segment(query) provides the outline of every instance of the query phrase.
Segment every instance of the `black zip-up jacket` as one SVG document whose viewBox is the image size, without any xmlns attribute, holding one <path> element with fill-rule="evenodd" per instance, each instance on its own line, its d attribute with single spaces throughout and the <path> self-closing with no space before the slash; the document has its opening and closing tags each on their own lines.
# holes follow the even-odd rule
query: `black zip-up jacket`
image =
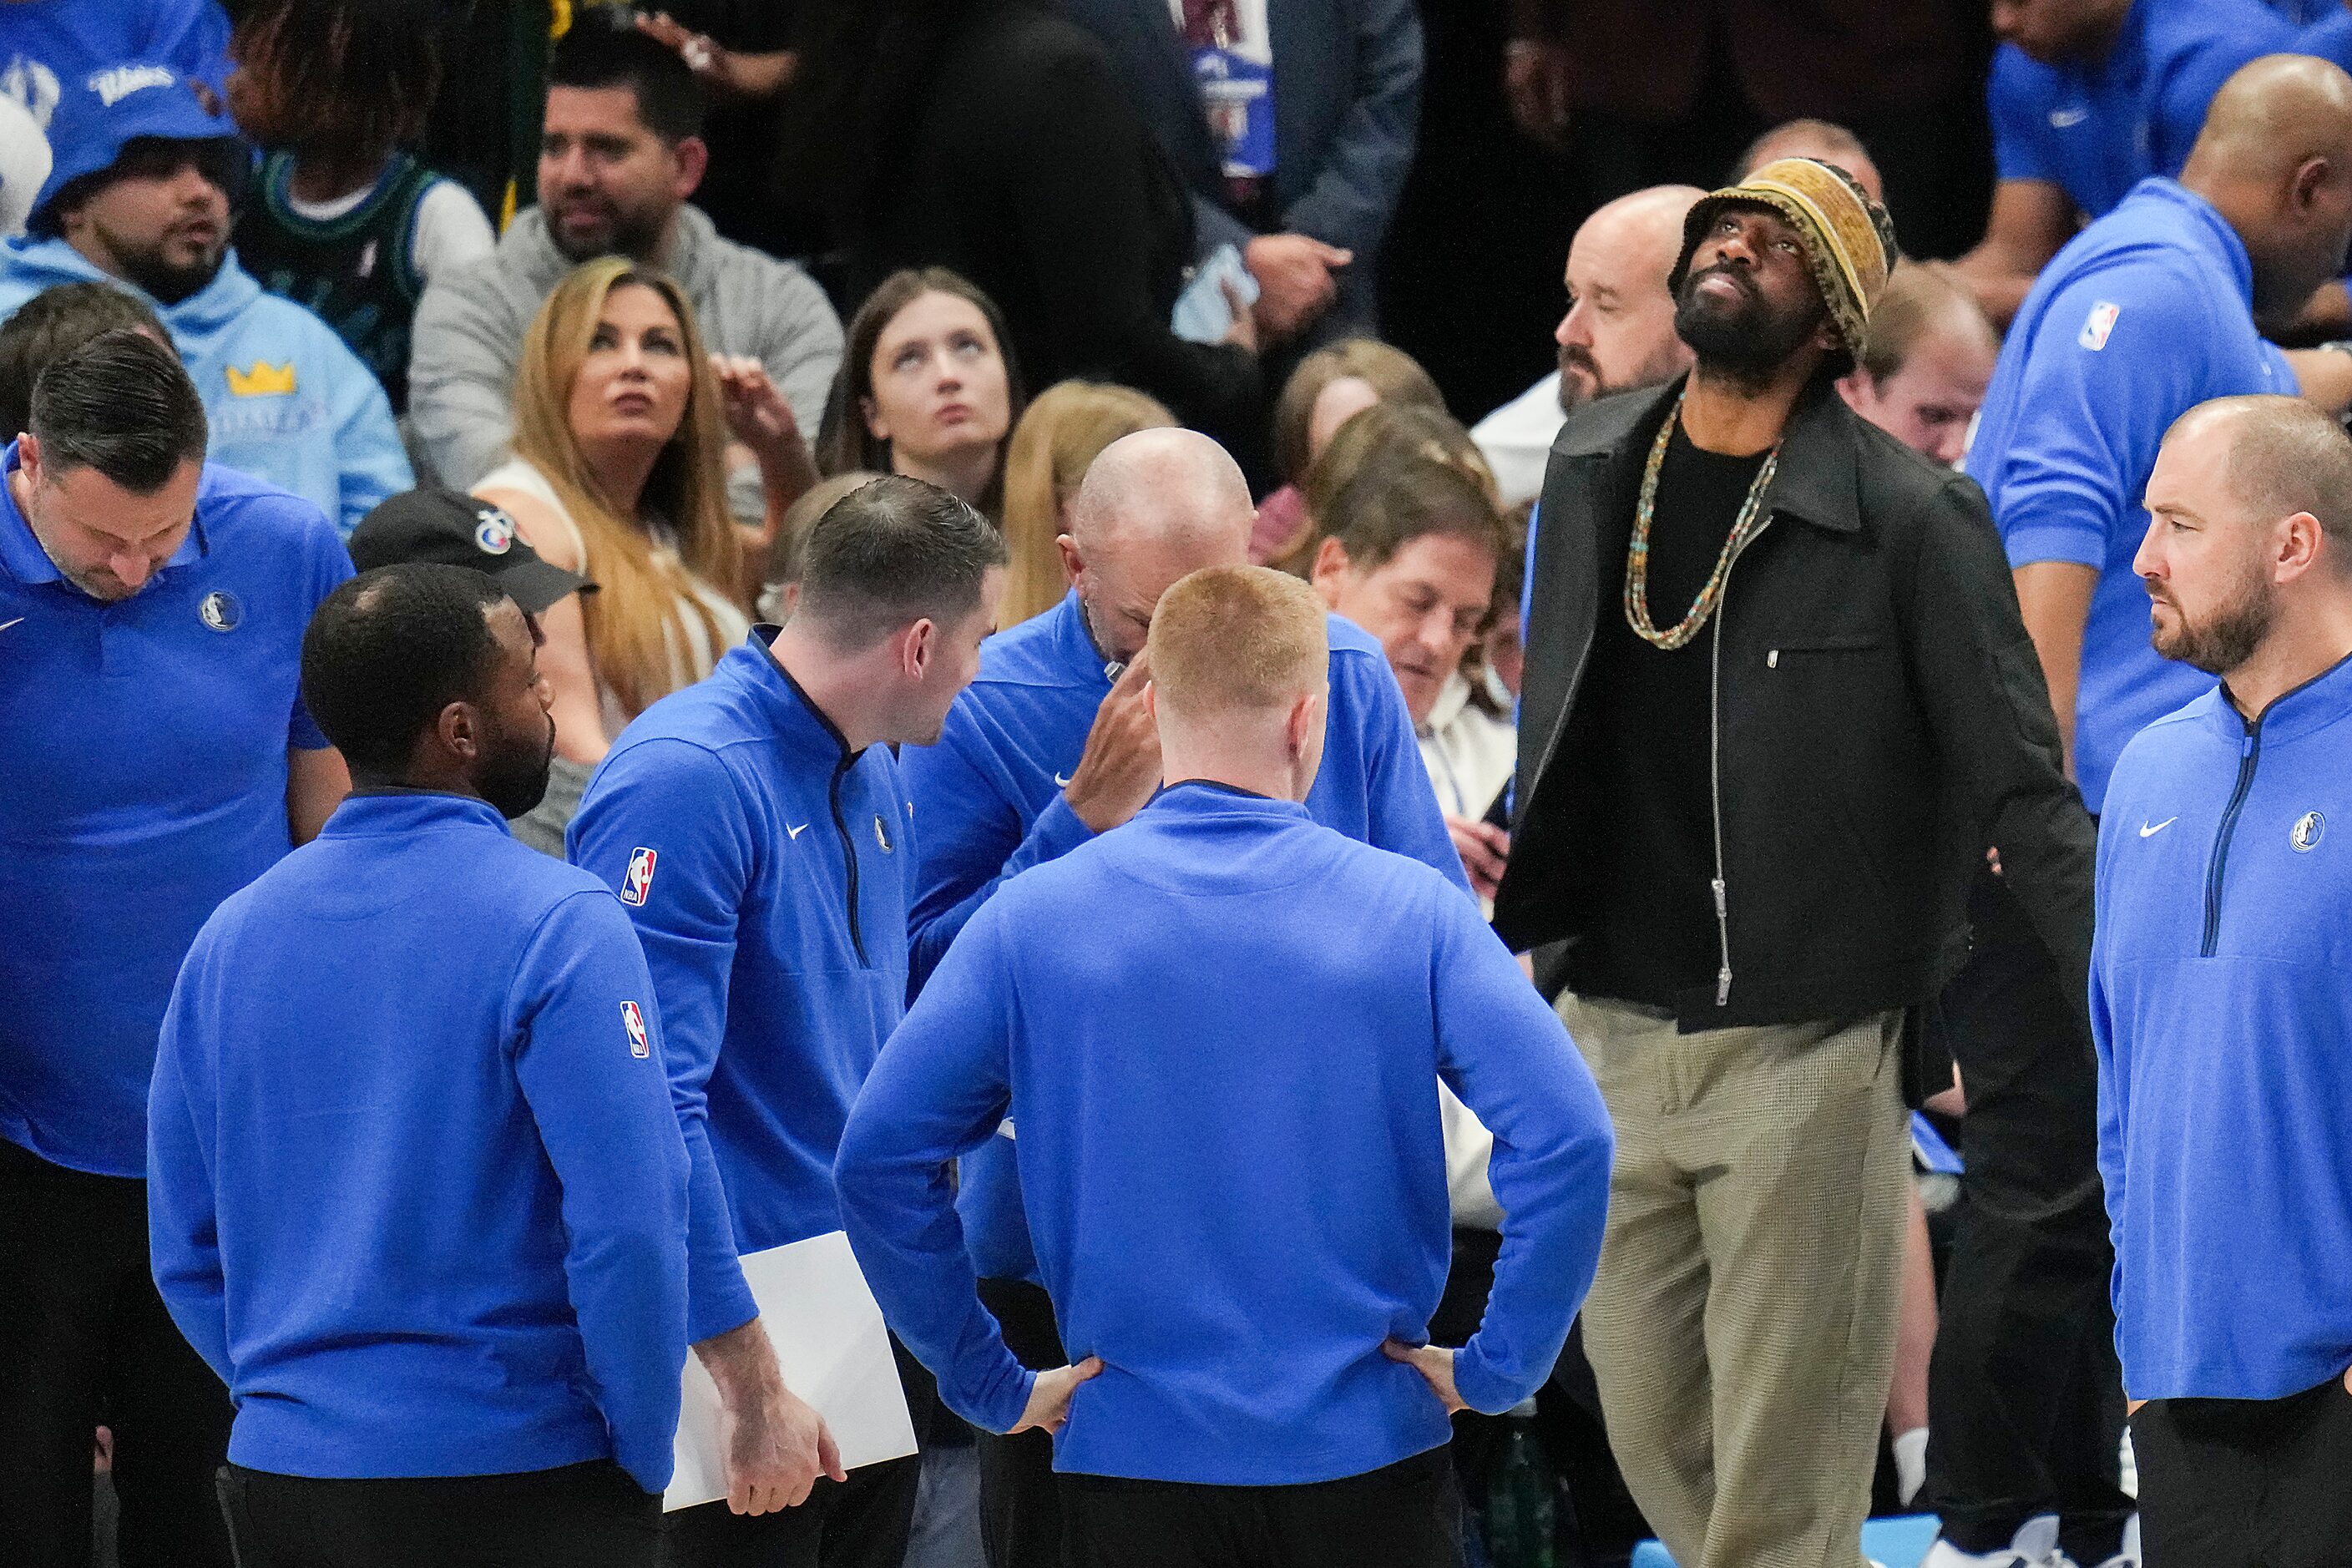
<svg viewBox="0 0 2352 1568">
<path fill-rule="evenodd" d="M 1965 957 L 1967 890 L 1989 845 L 1999 845 L 2005 878 L 2055 959 L 2079 1014 L 2084 1014 L 2092 912 L 2093 824 L 2063 769 L 2053 709 L 1985 499 L 1973 479 L 1930 463 L 1852 414 L 1823 377 L 1800 401 L 1786 429 L 1764 526 L 1736 559 L 1704 639 L 1711 660 L 1717 975 L 1675 998 L 1683 1030 L 1850 1017 L 1927 1002 Z M 1634 509 L 1644 457 L 1680 384 L 1602 400 L 1571 416 L 1552 447 L 1538 527 L 1521 716 L 1513 848 L 1496 905 L 1495 926 L 1515 951 L 1585 936 L 1611 914 L 1593 894 L 1592 821 L 1577 821 L 1573 716 L 1599 615 L 1620 614 L 1625 561 L 1601 544 Z"/>
</svg>

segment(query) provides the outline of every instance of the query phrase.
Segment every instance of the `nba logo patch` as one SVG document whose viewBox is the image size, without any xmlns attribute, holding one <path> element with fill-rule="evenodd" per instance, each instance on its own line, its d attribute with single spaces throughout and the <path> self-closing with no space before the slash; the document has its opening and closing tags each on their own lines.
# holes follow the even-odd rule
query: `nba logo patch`
<svg viewBox="0 0 2352 1568">
<path fill-rule="evenodd" d="M 2094 305 L 2078 337 L 2078 342 L 2082 347 L 2094 352 L 2104 350 L 2119 315 L 2119 307 L 2114 303 L 2102 301 Z"/>
<path fill-rule="evenodd" d="M 649 1044 L 647 1033 L 639 1005 L 633 1000 L 625 1000 L 619 1005 L 629 1043 L 631 1057 L 643 1060 L 649 1057 Z"/>
<path fill-rule="evenodd" d="M 646 903 L 654 876 L 657 852 L 649 847 L 641 847 L 633 850 L 619 896 L 624 904 L 641 906 Z"/>
</svg>

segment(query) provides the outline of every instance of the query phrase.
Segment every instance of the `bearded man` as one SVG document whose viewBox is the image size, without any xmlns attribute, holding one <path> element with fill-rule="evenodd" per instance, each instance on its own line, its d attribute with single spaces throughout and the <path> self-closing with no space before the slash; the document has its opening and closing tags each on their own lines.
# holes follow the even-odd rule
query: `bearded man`
<svg viewBox="0 0 2352 1568">
<path fill-rule="evenodd" d="M 1855 416 L 1833 390 L 1861 345 L 1894 249 L 1885 213 L 1845 174 L 1813 160 L 1781 159 L 1694 205 L 1669 285 L 1695 369 L 1661 391 L 1601 399 L 1571 416 L 1552 451 L 1533 567 L 1513 858 L 1498 893 L 1496 925 L 1514 949 L 1566 942 L 1560 1011 L 1601 1085 L 1619 1138 L 1603 1258 L 1583 1321 L 1614 1450 L 1642 1510 L 1686 1568 L 1855 1568 L 1894 1349 L 1907 1158 L 1906 1014 L 1936 994 L 1964 952 L 1963 896 L 1990 842 L 2063 974 L 2086 973 L 2092 829 L 2061 770 L 2056 730 L 1981 492 Z"/>
</svg>

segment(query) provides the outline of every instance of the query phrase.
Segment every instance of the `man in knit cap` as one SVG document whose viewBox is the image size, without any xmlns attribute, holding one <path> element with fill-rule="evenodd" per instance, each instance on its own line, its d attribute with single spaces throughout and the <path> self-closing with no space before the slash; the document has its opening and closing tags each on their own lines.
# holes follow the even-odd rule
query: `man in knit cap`
<svg viewBox="0 0 2352 1568">
<path fill-rule="evenodd" d="M 1513 853 L 1495 924 L 1515 949 L 1564 942 L 1559 1008 L 1603 1089 L 1619 1137 L 1606 1237 L 1583 1325 L 1614 1448 L 1635 1500 L 1683 1568 L 1855 1568 L 1893 1357 L 1907 1156 L 1905 1098 L 1917 1089 L 1905 1021 L 1958 966 L 1970 874 L 1997 842 L 2007 879 L 2081 1004 L 2090 931 L 2091 825 L 2064 777 L 2048 699 L 1980 491 L 1853 415 L 1833 386 L 1852 366 L 1894 253 L 1885 213 L 1847 174 L 1810 159 L 1780 159 L 1695 204 L 1670 286 L 1695 370 L 1664 389 L 1601 399 L 1572 415 L 1552 450 L 1534 561 Z"/>
</svg>

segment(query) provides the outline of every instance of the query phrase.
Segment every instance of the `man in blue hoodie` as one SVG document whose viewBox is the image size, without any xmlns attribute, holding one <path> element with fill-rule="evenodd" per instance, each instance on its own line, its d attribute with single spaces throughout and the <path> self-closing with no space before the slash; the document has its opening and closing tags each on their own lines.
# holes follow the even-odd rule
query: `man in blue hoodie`
<svg viewBox="0 0 2352 1568">
<path fill-rule="evenodd" d="M 1262 567 L 1192 574 L 1161 598 L 1148 639 L 1150 710 L 1170 787 L 1129 823 L 1008 882 L 972 917 L 877 1064 L 845 1131 L 836 1175 L 849 1236 L 895 1329 L 938 1375 L 948 1405 L 988 1431 L 1057 1431 L 1066 1563 L 1087 1568 L 1225 1562 L 1259 1567 L 1454 1564 L 1460 1531 L 1447 1444 L 1450 1411 L 1501 1412 L 1530 1395 L 1549 1373 L 1597 1263 L 1613 1144 L 1599 1093 L 1567 1035 L 1457 886 L 1427 867 L 1318 825 L 1304 805 L 1323 757 L 1330 658 L 1325 613 L 1306 584 Z M 949 1163 L 993 1137 L 1009 1124 L 1024 1152 L 1023 1192 L 1043 1276 L 1076 1366 L 1025 1370 L 981 1300 L 954 1208 Z M 1508 1217 L 1481 1328 L 1457 1351 L 1425 1342 L 1450 1257 L 1446 1174 L 1433 1077 L 1444 1080 L 1495 1131 L 1492 1186 Z"/>
<path fill-rule="evenodd" d="M 458 1563 L 653 1568 L 660 1551 L 659 1492 L 669 1479 L 686 1345 L 686 1157 L 665 1064 L 653 985 L 628 919 L 596 879 L 520 845 L 505 828 L 544 792 L 554 730 L 531 621 L 499 585 L 470 568 L 410 563 L 348 582 L 321 605 L 303 638 L 302 683 L 315 718 L 349 760 L 357 787 L 314 840 L 221 905 L 191 949 L 163 1029 L 150 1110 L 151 1232 L 155 1279 L 182 1332 L 229 1384 L 237 1407 L 222 1496 L 243 1568 Z"/>
<path fill-rule="evenodd" d="M 691 1337 L 733 1421 L 729 1505 L 686 1510 L 672 1519 L 673 1551 L 687 1568 L 757 1560 L 896 1568 L 906 1548 L 919 1468 L 911 1458 L 843 1475 L 821 1419 L 783 1386 L 738 1258 L 842 1228 L 831 1172 L 851 1102 L 904 1006 L 915 826 L 891 747 L 934 742 L 951 702 L 971 679 L 1003 591 L 1004 546 L 992 525 L 951 494 L 895 475 L 862 486 L 822 515 L 804 542 L 799 601 L 788 626 L 760 627 L 704 681 L 656 703 L 625 729 L 591 782 L 568 833 L 571 859 L 612 885 L 635 919 L 661 1002 L 694 1175 L 689 1226 Z M 918 1376 L 913 1395 L 919 1434 L 931 1394 Z"/>
<path fill-rule="evenodd" d="M 231 1556 L 212 1488 L 231 1421 L 224 1387 L 173 1326 L 149 1275 L 146 1113 L 159 1026 L 188 944 L 218 904 L 316 832 L 349 787 L 344 766 L 302 705 L 297 679 L 300 637 L 316 605 L 352 573 L 347 554 L 314 506 L 204 460 L 205 424 L 199 398 L 168 347 L 134 330 L 51 342 L 23 437 L 0 454 L 0 908 L 7 910 L 0 963 L 0 1555 L 13 1568 L 86 1568 L 91 1557 L 91 1444 L 98 1423 L 113 1429 L 122 1568 L 227 1568 Z"/>
<path fill-rule="evenodd" d="M 228 248 L 232 196 L 244 184 L 246 156 L 232 122 L 199 101 L 195 83 L 167 64 L 123 61 L 66 83 L 49 133 L 56 163 L 33 208 L 30 239 L 11 244 L 0 267 L 0 318 L 54 284 L 97 279 L 125 289 L 151 303 L 169 330 L 208 412 L 212 460 L 267 480 L 317 504 L 346 536 L 375 503 L 415 482 L 383 388 L 326 323 L 299 306 L 264 293 Z"/>
<path fill-rule="evenodd" d="M 1135 816 L 1162 780 L 1158 735 L 1143 705 L 1150 670 L 1144 642 L 1160 594 L 1192 570 L 1245 563 L 1253 511 L 1244 476 L 1222 447 L 1195 432 L 1155 429 L 1116 441 L 1089 467 L 1062 551 L 1075 586 L 1058 607 L 989 640 L 974 684 L 955 705 L 938 743 L 904 753 L 908 786 L 924 826 L 912 930 L 914 974 L 919 988 L 966 922 L 1015 873 L 1054 858 Z M 1468 882 L 1421 758 L 1410 715 L 1380 642 L 1337 615 L 1330 617 L 1329 748 L 1306 804 L 1312 818 L 1349 837 L 1424 861 L 1468 893 Z M 962 1210 L 983 1292 L 1018 1354 L 1034 1368 L 1064 1360 L 1022 1213 L 1017 1140 L 1000 1136 L 962 1162 Z M 995 1568 L 1056 1562 L 1058 1499 L 1042 1439 L 981 1436 L 983 1536 Z"/>
<path fill-rule="evenodd" d="M 2147 487 L 2149 524 L 2137 556 L 2157 650 L 2221 679 L 2191 703 L 2139 732 L 2118 762 L 2101 827 L 2090 1016 L 2100 1063 L 2100 1158 L 2115 1237 L 2117 1337 L 2137 1454 L 2148 1568 L 2344 1563 L 2352 1524 L 2352 994 L 2342 982 L 2352 951 L 2352 781 L 2344 761 L 2352 710 L 2352 443 L 2326 415 L 2286 397 L 2245 396 L 2204 403 L 2171 426 Z"/>
</svg>

